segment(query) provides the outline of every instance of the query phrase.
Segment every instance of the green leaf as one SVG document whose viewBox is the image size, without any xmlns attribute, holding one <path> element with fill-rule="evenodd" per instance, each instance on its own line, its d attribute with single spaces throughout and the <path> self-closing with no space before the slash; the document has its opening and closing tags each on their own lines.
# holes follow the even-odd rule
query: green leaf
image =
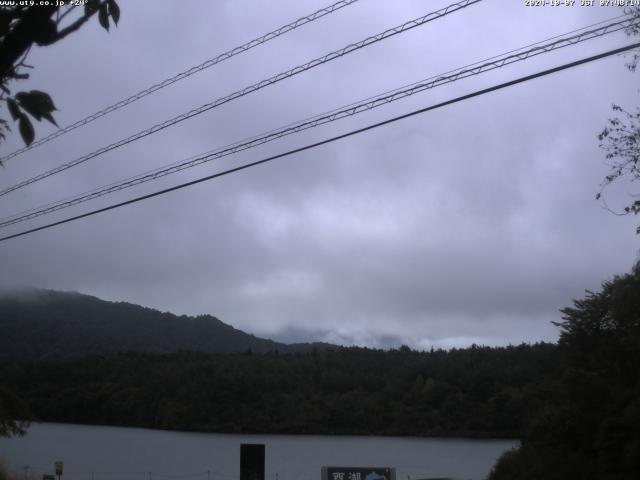
<svg viewBox="0 0 640 480">
<path fill-rule="evenodd" d="M 44 92 L 36 90 L 33 90 L 29 92 L 20 92 L 15 97 L 19 102 L 21 107 L 39 121 L 43 118 L 45 118 L 55 125 L 52 115 L 51 117 L 51 112 L 56 110 L 55 106 L 50 96 Z"/>
<path fill-rule="evenodd" d="M 35 137 L 35 133 L 32 125 L 30 120 L 26 115 L 22 114 L 19 121 L 19 129 L 23 140 L 28 147 L 32 143 Z"/>
<path fill-rule="evenodd" d="M 107 0 L 107 2 L 109 9 L 109 13 L 115 24 L 117 25 L 120 18 L 120 9 L 118 5 L 115 0 Z"/>
<path fill-rule="evenodd" d="M 19 119 L 18 118 L 20 117 L 21 113 L 19 108 L 17 104 L 14 99 L 10 98 L 6 98 L 8 109 L 14 121 Z"/>
<path fill-rule="evenodd" d="M 108 32 L 109 30 L 109 19 L 108 21 L 109 14 L 108 9 L 106 4 L 101 4 L 98 12 L 98 16 L 99 22 L 103 28 L 105 28 Z"/>
<path fill-rule="evenodd" d="M 58 127 L 58 124 L 50 113 L 46 113 L 42 115 L 43 117 L 44 118 L 57 127 Z"/>
<path fill-rule="evenodd" d="M 41 20 L 36 24 L 34 25 L 33 36 L 34 41 L 38 45 L 44 46 L 49 45 L 57 41 L 57 25 L 53 19 L 48 18 Z"/>
</svg>

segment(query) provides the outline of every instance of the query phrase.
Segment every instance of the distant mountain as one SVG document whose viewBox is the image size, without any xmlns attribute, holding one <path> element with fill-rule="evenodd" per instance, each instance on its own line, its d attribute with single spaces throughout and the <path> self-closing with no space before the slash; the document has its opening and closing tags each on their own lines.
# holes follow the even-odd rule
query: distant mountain
<svg viewBox="0 0 640 480">
<path fill-rule="evenodd" d="M 191 316 L 180 316 L 124 302 L 110 302 L 91 296 L 78 293 L 36 289 L 23 290 L 0 293 L 0 359 L 35 359 L 49 357 L 72 357 L 90 354 L 107 354 L 125 351 L 167 353 L 185 350 L 225 353 L 251 351 L 261 353 L 277 350 L 281 352 L 298 352 L 337 347 L 326 343 L 285 344 L 257 337 L 234 328 L 211 315 Z"/>
</svg>

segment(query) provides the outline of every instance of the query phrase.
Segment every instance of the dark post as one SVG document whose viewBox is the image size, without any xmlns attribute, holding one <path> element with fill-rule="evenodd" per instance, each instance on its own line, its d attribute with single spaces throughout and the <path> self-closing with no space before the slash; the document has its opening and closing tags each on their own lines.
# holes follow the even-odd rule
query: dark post
<svg viewBox="0 0 640 480">
<path fill-rule="evenodd" d="M 60 480 L 63 473 L 63 462 L 61 461 L 55 461 L 54 464 L 55 470 L 58 480 Z"/>
<path fill-rule="evenodd" d="M 240 449 L 240 480 L 265 480 L 265 444 L 241 444 Z"/>
</svg>

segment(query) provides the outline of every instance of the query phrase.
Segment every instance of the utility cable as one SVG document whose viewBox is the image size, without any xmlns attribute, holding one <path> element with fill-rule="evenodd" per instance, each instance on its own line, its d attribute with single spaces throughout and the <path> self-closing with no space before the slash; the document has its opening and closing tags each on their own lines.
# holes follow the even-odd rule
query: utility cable
<svg viewBox="0 0 640 480">
<path fill-rule="evenodd" d="M 429 78 L 365 100 L 298 122 L 250 139 L 242 141 L 163 167 L 68 198 L 0 219 L 0 229 L 25 221 L 138 185 L 245 150 L 250 149 L 283 137 L 373 109 L 432 88 L 493 70 L 542 54 L 625 29 L 635 24 L 633 19 L 629 19 L 610 23 L 595 29 L 589 30 L 545 44 L 538 42 L 536 47 L 526 50 L 526 47 L 497 56 L 484 63 L 479 62 Z"/>
<path fill-rule="evenodd" d="M 604 58 L 622 53 L 640 47 L 639 42 L 555 67 L 483 89 L 398 116 L 310 144 L 259 160 L 161 190 L 68 218 L 6 236 L 0 238 L 0 242 L 5 241 L 43 230 L 125 206 L 188 187 L 272 161 L 281 158 L 305 151 L 346 138 L 417 115 L 509 87 L 515 85 Z"/>
<path fill-rule="evenodd" d="M 536 55 L 618 31 L 632 25 L 631 21 L 614 22 L 597 29 L 586 30 L 595 26 L 626 16 L 626 14 L 559 35 L 492 57 L 434 76 L 422 81 L 385 92 L 377 97 L 373 96 L 346 106 L 305 119 L 248 139 L 243 140 L 161 167 L 98 188 L 1 218 L 0 223 L 1 228 L 97 198 L 107 194 L 147 182 L 243 150 L 255 147 L 281 137 L 323 124 L 379 106 L 419 92 L 427 88 L 433 88 L 447 81 L 451 82 L 476 74 Z M 569 37 L 565 35 L 581 31 L 580 34 Z M 543 45 L 544 43 L 559 38 L 559 41 Z M 522 50 L 533 46 L 540 47 L 527 51 Z M 515 52 L 518 54 L 507 58 L 501 58 Z M 435 79 L 440 82 L 428 82 Z"/>
<path fill-rule="evenodd" d="M 0 164 L 38 146 L 48 142 L 62 135 L 92 122 L 97 119 L 117 110 L 159 90 L 240 54 L 314 21 L 354 3 L 359 0 L 341 0 L 331 5 L 299 18 L 297 20 L 239 46 L 227 51 L 196 66 L 192 67 L 137 93 L 117 102 L 70 125 L 63 127 L 48 135 L 39 139 L 28 145 L 0 158 Z"/>
<path fill-rule="evenodd" d="M 0 197 L 9 193 L 78 165 L 102 154 L 155 133 L 175 124 L 205 112 L 221 105 L 318 66 L 378 42 L 445 16 L 482 1 L 483 0 L 463 0 L 436 11 L 410 21 L 340 49 L 276 75 L 240 90 L 158 124 L 71 161 L 0 191 Z"/>
</svg>

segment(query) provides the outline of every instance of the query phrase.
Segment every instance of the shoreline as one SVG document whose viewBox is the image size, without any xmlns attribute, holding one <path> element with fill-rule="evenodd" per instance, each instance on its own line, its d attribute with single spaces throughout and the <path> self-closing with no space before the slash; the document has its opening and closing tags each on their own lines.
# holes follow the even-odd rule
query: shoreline
<svg viewBox="0 0 640 480">
<path fill-rule="evenodd" d="M 88 427 L 96 427 L 126 429 L 132 429 L 161 432 L 193 434 L 216 435 L 259 436 L 279 436 L 320 437 L 335 437 L 384 438 L 411 439 L 457 440 L 508 441 L 522 441 L 518 437 L 478 435 L 459 435 L 455 434 L 447 435 L 415 435 L 389 434 L 337 433 L 327 432 L 323 433 L 301 432 L 261 432 L 213 431 L 201 429 L 184 429 L 140 426 L 86 423 L 72 422 L 50 421 L 32 421 L 26 429 L 27 435 L 30 427 L 34 425 L 54 425 Z M 21 438 L 17 436 L 15 438 Z"/>
</svg>

